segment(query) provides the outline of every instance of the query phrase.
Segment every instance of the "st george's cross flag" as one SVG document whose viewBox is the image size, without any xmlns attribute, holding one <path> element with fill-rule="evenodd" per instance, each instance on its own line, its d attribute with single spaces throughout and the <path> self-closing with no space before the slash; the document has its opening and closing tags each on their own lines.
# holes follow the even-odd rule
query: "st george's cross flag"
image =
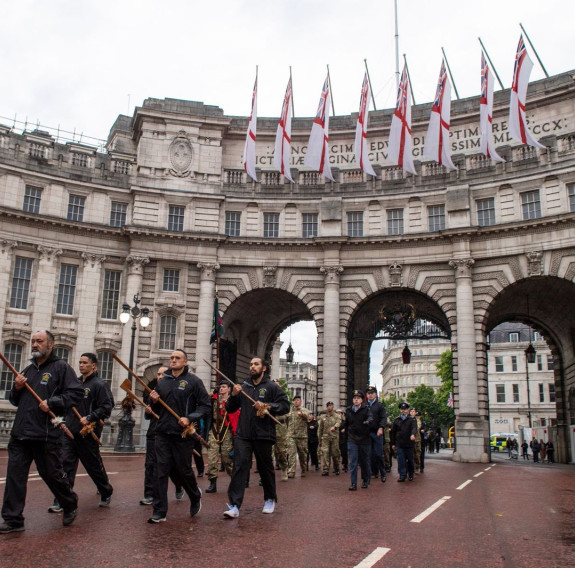
<svg viewBox="0 0 575 568">
<path fill-rule="evenodd" d="M 423 152 L 424 156 L 431 159 L 448 168 L 457 169 L 452 161 L 451 157 L 449 136 L 450 124 L 451 86 L 446 71 L 445 60 L 442 61 L 435 97 L 432 108 L 430 120 Z"/>
<path fill-rule="evenodd" d="M 364 76 L 361 93 L 358 118 L 356 127 L 355 144 L 355 160 L 360 169 L 375 177 L 376 174 L 372 167 L 368 156 L 367 141 L 367 130 L 369 102 L 369 85 L 367 71 Z"/>
<path fill-rule="evenodd" d="M 486 61 L 484 53 L 482 51 L 481 62 L 481 85 L 480 108 L 480 152 L 487 157 L 500 162 L 506 161 L 496 153 L 494 144 L 492 128 L 493 116 L 493 100 L 494 78 Z"/>
<path fill-rule="evenodd" d="M 304 164 L 314 169 L 332 181 L 335 181 L 332 175 L 329 160 L 329 114 L 331 95 L 329 84 L 329 74 L 325 80 L 320 98 L 317 112 L 314 119 L 306 153 Z"/>
<path fill-rule="evenodd" d="M 243 165 L 246 172 L 253 180 L 257 182 L 256 165 L 256 141 L 257 119 L 257 73 L 253 91 L 251 110 L 248 127 L 244 149 Z"/>
<path fill-rule="evenodd" d="M 274 159 L 274 167 L 286 178 L 293 183 L 290 170 L 291 144 L 291 132 L 292 80 L 290 76 L 286 90 L 280 118 L 277 129 L 275 144 Z"/>
<path fill-rule="evenodd" d="M 409 79 L 407 72 L 407 65 L 404 65 L 398 90 L 396 106 L 392 120 L 389 141 L 389 149 L 388 156 L 391 161 L 413 175 L 417 175 L 413 161 L 413 148 L 411 124 L 411 97 Z"/>
<path fill-rule="evenodd" d="M 510 102 L 509 131 L 512 138 L 525 144 L 545 150 L 545 146 L 535 140 L 528 128 L 527 124 L 525 111 L 526 97 L 530 74 L 533 67 L 533 63 L 528 55 L 525 44 L 521 34 L 516 55 L 513 80 L 511 90 Z"/>
</svg>

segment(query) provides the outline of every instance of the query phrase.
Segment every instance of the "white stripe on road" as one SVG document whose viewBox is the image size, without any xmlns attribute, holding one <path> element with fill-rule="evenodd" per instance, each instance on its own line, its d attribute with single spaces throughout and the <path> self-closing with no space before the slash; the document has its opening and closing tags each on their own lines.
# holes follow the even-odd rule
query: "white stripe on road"
<svg viewBox="0 0 575 568">
<path fill-rule="evenodd" d="M 475 479 L 476 478 L 484 474 L 484 471 L 483 471 L 481 472 L 480 472 L 474 475 Z"/>
<path fill-rule="evenodd" d="M 390 548 L 386 548 L 378 547 L 363 560 L 353 568 L 370 568 L 376 564 L 380 560 L 390 551 Z"/>
<path fill-rule="evenodd" d="M 38 473 L 34 472 L 29 475 L 28 481 L 40 481 L 42 480 Z M 84 477 L 89 475 L 86 473 L 81 473 L 76 475 L 76 477 Z M 0 485 L 4 484 L 7 478 L 3 477 L 1 478 L 0 479 Z M 118 474 L 118 472 L 107 472 L 108 475 L 114 475 Z"/>
<path fill-rule="evenodd" d="M 419 515 L 414 518 L 409 522 L 415 523 L 419 523 L 422 521 L 433 512 L 437 509 L 448 500 L 452 497 L 449 496 L 445 496 L 440 499 Z"/>
<path fill-rule="evenodd" d="M 461 490 L 463 489 L 473 481 L 470 479 L 463 483 L 455 489 L 457 490 Z"/>
</svg>

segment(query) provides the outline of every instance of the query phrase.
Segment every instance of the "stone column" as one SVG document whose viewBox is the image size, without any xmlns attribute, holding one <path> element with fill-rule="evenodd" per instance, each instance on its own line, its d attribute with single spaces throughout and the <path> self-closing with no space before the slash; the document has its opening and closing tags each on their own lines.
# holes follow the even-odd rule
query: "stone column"
<svg viewBox="0 0 575 568">
<path fill-rule="evenodd" d="M 325 276 L 324 307 L 323 350 L 323 374 L 322 378 L 323 392 L 321 406 L 326 401 L 332 400 L 340 407 L 344 402 L 340 393 L 340 287 L 339 282 L 343 267 L 338 264 L 322 266 L 320 270 Z"/>
<path fill-rule="evenodd" d="M 5 323 L 6 319 L 6 308 L 9 304 L 9 299 L 11 288 L 12 264 L 13 249 L 19 245 L 16 241 L 2 240 L 0 243 L 0 291 L 2 290 L 5 292 L 0 292 L 0 322 Z"/>
<path fill-rule="evenodd" d="M 213 317 L 213 309 L 215 296 L 216 278 L 216 273 L 220 267 L 218 263 L 197 263 L 201 273 L 198 314 L 196 337 L 195 372 L 202 380 L 209 391 L 212 370 L 203 360 L 211 361 L 212 347 L 210 343 L 210 339 Z"/>
<path fill-rule="evenodd" d="M 281 378 L 280 373 L 280 352 L 283 342 L 278 338 L 274 344 L 272 352 L 271 363 L 271 373 L 270 375 L 272 380 L 278 380 Z"/>
<path fill-rule="evenodd" d="M 56 293 L 58 285 L 58 268 L 57 257 L 61 255 L 63 251 L 56 248 L 38 245 L 37 249 L 39 253 L 39 261 L 38 278 L 36 286 L 32 318 L 32 333 L 41 329 L 46 329 L 50 330 L 52 326 L 52 317 L 55 311 L 56 301 Z"/>
</svg>

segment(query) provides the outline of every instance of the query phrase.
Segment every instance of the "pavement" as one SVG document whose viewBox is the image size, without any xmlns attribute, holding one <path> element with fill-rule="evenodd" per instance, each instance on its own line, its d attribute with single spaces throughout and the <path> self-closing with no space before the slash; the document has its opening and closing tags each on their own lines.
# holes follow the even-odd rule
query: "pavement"
<svg viewBox="0 0 575 568">
<path fill-rule="evenodd" d="M 221 473 L 217 493 L 203 495 L 201 513 L 190 519 L 188 499 L 176 502 L 172 485 L 167 522 L 151 526 L 146 521 L 153 510 L 142 505 L 144 455 L 105 454 L 104 461 L 115 489 L 110 508 L 100 508 L 94 485 L 80 467 L 75 488 L 80 498 L 79 515 L 73 526 L 62 528 L 60 515 L 46 513 L 53 497 L 33 468 L 28 485 L 25 532 L 0 535 L 0 566 L 4 568 L 83 567 L 121 567 L 291 568 L 417 568 L 483 567 L 522 568 L 575 566 L 575 469 L 574 465 L 522 463 L 495 455 L 491 464 L 452 462 L 450 450 L 427 456 L 425 473 L 416 475 L 414 482 L 397 483 L 397 471 L 391 472 L 385 485 L 375 478 L 367 490 L 348 491 L 349 474 L 325 477 L 313 470 L 304 479 L 298 474 L 286 483 L 277 480 L 279 502 L 273 515 L 262 514 L 263 493 L 254 472 L 238 519 L 225 520 L 227 479 Z M 0 490 L 3 494 L 7 459 L 6 450 L 0 450 Z M 208 486 L 207 478 L 198 480 L 203 490 Z"/>
</svg>

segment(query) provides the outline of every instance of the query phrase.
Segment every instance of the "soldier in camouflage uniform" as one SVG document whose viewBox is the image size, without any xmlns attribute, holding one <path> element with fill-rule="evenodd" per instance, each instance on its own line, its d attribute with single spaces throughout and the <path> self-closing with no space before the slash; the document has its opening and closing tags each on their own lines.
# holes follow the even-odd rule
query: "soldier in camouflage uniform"
<svg viewBox="0 0 575 568">
<path fill-rule="evenodd" d="M 305 408 L 301 406 L 301 396 L 295 396 L 293 400 L 293 405 L 288 415 L 287 434 L 288 476 L 290 478 L 295 477 L 296 463 L 296 458 L 299 456 L 301 471 L 301 477 L 305 477 L 307 473 L 308 449 L 308 443 L 307 422 L 309 411 Z"/>
<path fill-rule="evenodd" d="M 391 459 L 392 461 L 392 456 L 390 438 L 391 425 L 389 421 L 388 421 L 384 430 L 384 458 L 385 468 L 386 472 L 391 472 L 392 466 Z"/>
<path fill-rule="evenodd" d="M 288 469 L 287 446 L 287 423 L 289 414 L 285 414 L 280 416 L 276 416 L 277 420 L 282 424 L 276 424 L 276 442 L 274 446 L 274 455 L 282 473 L 281 477 L 281 481 L 288 481 Z"/>
<path fill-rule="evenodd" d="M 339 414 L 334 411 L 334 403 L 330 401 L 326 403 L 327 412 L 321 415 L 319 419 L 318 437 L 320 442 L 320 453 L 322 460 L 322 476 L 329 476 L 330 457 L 332 461 L 334 473 L 339 476 L 340 469 L 339 432 L 341 424 L 341 418 Z"/>
<path fill-rule="evenodd" d="M 410 410 L 410 415 L 417 423 L 417 433 L 415 437 L 414 456 L 414 462 L 415 472 L 421 472 L 421 459 L 422 443 L 421 434 L 422 424 L 421 419 L 414 407 L 412 408 Z"/>
</svg>

